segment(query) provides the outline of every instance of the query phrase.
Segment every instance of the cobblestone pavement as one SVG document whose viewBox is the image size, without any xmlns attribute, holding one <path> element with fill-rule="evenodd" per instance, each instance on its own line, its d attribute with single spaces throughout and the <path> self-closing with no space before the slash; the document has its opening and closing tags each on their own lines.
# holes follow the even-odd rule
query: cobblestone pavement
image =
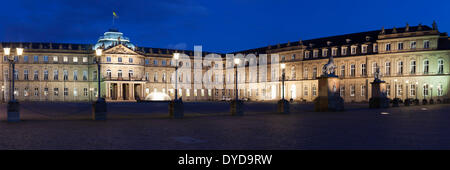
<svg viewBox="0 0 450 170">
<path fill-rule="evenodd" d="M 6 123 L 6 112 L 4 104 L 0 106 L 0 149 L 450 149 L 450 105 L 442 104 L 381 109 L 367 109 L 367 104 L 347 104 L 345 112 L 326 112 L 318 113 L 312 111 L 313 105 L 309 104 L 299 104 L 291 105 L 292 114 L 282 115 L 275 113 L 275 103 L 246 103 L 246 115 L 241 117 L 228 116 L 228 103 L 185 103 L 186 117 L 178 120 L 167 118 L 167 103 L 112 103 L 108 105 L 109 117 L 107 121 L 90 121 L 91 106 L 86 103 L 21 103 L 21 115 L 22 121 L 18 123 Z"/>
</svg>

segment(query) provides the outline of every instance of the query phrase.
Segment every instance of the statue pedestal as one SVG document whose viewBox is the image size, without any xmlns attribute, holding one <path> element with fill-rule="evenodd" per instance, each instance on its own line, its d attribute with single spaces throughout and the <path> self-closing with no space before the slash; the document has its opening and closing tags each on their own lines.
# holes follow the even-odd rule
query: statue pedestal
<svg viewBox="0 0 450 170">
<path fill-rule="evenodd" d="M 337 91 L 339 88 L 339 79 L 337 76 L 333 75 L 329 75 L 325 76 L 321 76 L 319 79 L 319 85 L 318 87 L 319 95 L 315 100 L 314 98 L 314 103 L 315 111 L 321 112 L 326 111 L 343 111 L 344 109 L 344 101 Z"/>
<path fill-rule="evenodd" d="M 107 118 L 107 105 L 105 100 L 103 99 L 102 99 L 95 101 L 93 104 L 92 112 L 92 116 L 93 120 L 106 120 Z"/>
<path fill-rule="evenodd" d="M 230 102 L 230 111 L 231 115 L 236 116 L 243 116 L 244 114 L 243 110 L 244 104 L 242 100 L 237 100 L 239 101 L 234 100 Z"/>
<path fill-rule="evenodd" d="M 290 103 L 286 100 L 282 100 L 284 99 L 280 100 L 279 100 L 277 104 L 277 109 L 278 113 L 285 114 L 289 114 L 290 112 Z"/>
<path fill-rule="evenodd" d="M 375 79 L 372 83 L 371 81 L 372 87 L 372 96 L 369 100 L 369 107 L 372 108 L 385 108 L 389 107 L 389 100 L 386 96 L 386 84 L 385 82 L 378 79 Z"/>
<path fill-rule="evenodd" d="M 20 116 L 19 109 L 20 105 L 18 101 L 14 100 L 10 101 L 9 101 L 7 105 L 7 121 L 10 122 L 19 122 L 20 120 Z"/>
<path fill-rule="evenodd" d="M 170 117 L 175 118 L 183 118 L 184 116 L 184 106 L 182 100 L 174 100 L 169 102 L 169 113 Z"/>
</svg>

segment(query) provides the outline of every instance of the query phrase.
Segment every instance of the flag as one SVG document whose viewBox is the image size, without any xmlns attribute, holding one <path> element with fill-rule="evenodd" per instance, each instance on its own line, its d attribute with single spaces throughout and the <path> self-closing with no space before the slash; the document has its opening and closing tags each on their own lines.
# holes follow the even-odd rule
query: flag
<svg viewBox="0 0 450 170">
<path fill-rule="evenodd" d="M 113 11 L 113 16 L 117 18 L 118 17 L 116 13 Z"/>
</svg>

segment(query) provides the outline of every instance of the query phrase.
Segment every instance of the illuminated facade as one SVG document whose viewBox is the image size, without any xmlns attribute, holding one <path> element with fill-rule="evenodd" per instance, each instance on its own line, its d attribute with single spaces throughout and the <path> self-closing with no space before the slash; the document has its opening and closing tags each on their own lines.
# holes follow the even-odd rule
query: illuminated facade
<svg viewBox="0 0 450 170">
<path fill-rule="evenodd" d="M 431 26 L 420 26 L 387 29 L 292 42 L 238 52 L 242 54 L 269 54 L 268 62 L 271 54 L 279 54 L 281 62 L 286 64 L 285 98 L 300 101 L 311 101 L 318 95 L 317 78 L 321 74 L 322 66 L 327 63 L 328 57 L 333 56 L 337 67 L 336 73 L 340 78 L 340 89 L 337 89 L 346 102 L 368 101 L 371 95 L 370 89 L 375 69 L 379 66 L 382 77 L 387 83 L 387 93 L 389 98 L 432 98 L 448 98 L 450 94 L 448 88 L 450 81 L 450 40 L 447 34 L 439 32 L 435 23 Z M 48 43 L 1 43 L 1 48 L 10 47 L 13 55 L 16 47 L 25 48 L 23 56 L 16 56 L 15 87 L 15 96 L 20 101 L 63 101 L 74 102 L 95 100 L 97 88 L 97 66 L 94 62 L 95 48 L 105 48 L 101 60 L 101 94 L 109 101 L 135 101 L 139 99 L 166 99 L 174 98 L 174 69 L 172 61 L 173 52 L 184 53 L 191 57 L 193 62 L 194 52 L 168 49 L 136 47 L 121 33 L 116 30 L 110 30 L 93 45 Z M 281 96 L 281 80 L 271 80 L 270 62 L 268 66 L 267 81 L 250 83 L 248 74 L 249 66 L 245 67 L 246 84 L 239 86 L 239 97 L 257 101 L 279 100 Z M 234 89 L 200 88 L 194 90 L 193 80 L 187 82 L 180 78 L 179 87 L 184 83 L 190 85 L 189 89 L 181 88 L 178 94 L 185 101 L 220 100 L 234 97 Z M 10 83 L 9 66 L 5 56 L 1 61 L 2 71 L 2 101 L 8 101 Z M 223 78 L 218 78 L 218 73 L 214 72 L 211 79 L 225 83 L 234 82 L 234 72 L 223 71 Z M 195 63 L 187 62 L 183 64 L 194 67 Z M 208 68 L 203 68 L 204 73 Z"/>
</svg>

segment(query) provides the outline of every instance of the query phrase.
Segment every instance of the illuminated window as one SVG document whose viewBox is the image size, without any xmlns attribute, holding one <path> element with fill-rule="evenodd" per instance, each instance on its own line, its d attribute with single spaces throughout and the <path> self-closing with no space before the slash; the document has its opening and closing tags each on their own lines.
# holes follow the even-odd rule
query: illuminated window
<svg viewBox="0 0 450 170">
<path fill-rule="evenodd" d="M 410 96 L 415 96 L 416 94 L 416 85 L 414 84 L 410 84 Z"/>
</svg>

